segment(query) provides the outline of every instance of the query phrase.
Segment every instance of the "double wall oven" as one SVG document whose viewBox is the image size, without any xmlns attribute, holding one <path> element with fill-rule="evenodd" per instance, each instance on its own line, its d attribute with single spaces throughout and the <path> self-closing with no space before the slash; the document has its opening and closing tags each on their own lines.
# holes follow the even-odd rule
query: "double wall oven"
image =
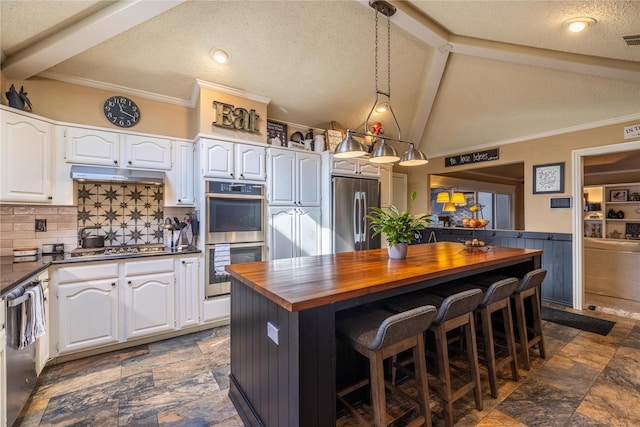
<svg viewBox="0 0 640 427">
<path fill-rule="evenodd" d="M 231 264 L 263 261 L 265 256 L 265 190 L 264 185 L 213 181 L 206 181 L 206 228 L 205 261 L 206 277 L 205 298 L 213 298 L 230 293 L 230 277 L 223 269 L 223 264 Z"/>
</svg>

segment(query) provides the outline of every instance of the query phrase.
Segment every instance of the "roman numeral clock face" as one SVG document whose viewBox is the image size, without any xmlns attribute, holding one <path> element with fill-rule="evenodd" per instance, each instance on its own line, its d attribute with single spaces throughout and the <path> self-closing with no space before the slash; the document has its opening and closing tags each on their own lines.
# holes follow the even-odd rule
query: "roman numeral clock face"
<svg viewBox="0 0 640 427">
<path fill-rule="evenodd" d="M 124 128 L 133 126 L 140 120 L 140 110 L 133 100 L 120 96 L 115 96 L 107 99 L 104 104 L 104 113 L 106 118 L 115 125 Z"/>
</svg>

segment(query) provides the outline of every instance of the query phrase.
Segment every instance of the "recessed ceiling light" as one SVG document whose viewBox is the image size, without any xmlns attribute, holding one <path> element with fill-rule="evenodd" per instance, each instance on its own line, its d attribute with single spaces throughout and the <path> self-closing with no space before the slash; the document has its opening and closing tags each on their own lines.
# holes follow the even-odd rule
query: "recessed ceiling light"
<svg viewBox="0 0 640 427">
<path fill-rule="evenodd" d="M 572 18 L 565 21 L 563 25 L 570 31 L 576 33 L 580 32 L 586 29 L 588 26 L 596 24 L 597 21 L 595 19 L 588 17 L 579 17 L 577 18 Z"/>
<path fill-rule="evenodd" d="M 225 51 L 221 49 L 216 48 L 212 48 L 209 54 L 211 58 L 215 61 L 220 64 L 224 64 L 228 62 L 230 58 L 229 54 Z"/>
</svg>

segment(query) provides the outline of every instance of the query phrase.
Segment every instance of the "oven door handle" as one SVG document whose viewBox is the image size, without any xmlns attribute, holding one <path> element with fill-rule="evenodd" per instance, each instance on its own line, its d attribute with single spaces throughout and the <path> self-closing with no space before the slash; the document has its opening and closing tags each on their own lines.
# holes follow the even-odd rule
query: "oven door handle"
<svg viewBox="0 0 640 427">
<path fill-rule="evenodd" d="M 248 200 L 246 199 L 253 200 L 265 200 L 265 195 L 252 195 L 230 194 L 208 193 L 204 194 L 207 198 L 224 199 L 241 199 Z"/>
</svg>

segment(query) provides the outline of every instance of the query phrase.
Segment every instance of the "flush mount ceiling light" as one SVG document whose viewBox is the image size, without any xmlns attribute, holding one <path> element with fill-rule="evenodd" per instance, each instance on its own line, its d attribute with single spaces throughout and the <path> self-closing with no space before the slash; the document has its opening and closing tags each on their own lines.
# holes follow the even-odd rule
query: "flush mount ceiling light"
<svg viewBox="0 0 640 427">
<path fill-rule="evenodd" d="M 229 54 L 225 51 L 221 49 L 217 48 L 212 48 L 209 53 L 210 57 L 215 61 L 220 64 L 224 64 L 228 62 L 230 58 Z"/>
<path fill-rule="evenodd" d="M 375 11 L 375 100 L 364 123 L 365 129 L 364 133 L 348 129 L 344 140 L 334 149 L 334 157 L 340 158 L 357 157 L 367 154 L 367 147 L 353 138 L 355 136 L 366 138 L 373 138 L 374 149 L 368 161 L 375 163 L 392 163 L 400 160 L 399 166 L 415 166 L 429 163 L 426 155 L 415 148 L 414 144 L 401 139 L 400 127 L 391 105 L 391 91 L 390 86 L 391 74 L 390 46 L 391 48 L 390 18 L 396 11 L 395 7 L 386 1 L 382 0 L 370 0 L 369 4 Z M 378 80 L 378 19 L 380 13 L 387 17 L 387 92 L 379 91 Z M 381 123 L 377 123 L 373 126 L 369 127 L 369 121 L 374 111 L 381 113 L 385 112 L 390 114 L 396 126 L 398 135 L 396 139 L 383 135 Z M 409 148 L 401 158 L 394 147 L 388 144 L 389 141 L 399 143 L 408 144 Z M 386 102 L 378 103 L 379 95 L 387 98 Z"/>
<path fill-rule="evenodd" d="M 595 19 L 588 17 L 579 17 L 573 18 L 567 20 L 562 24 L 571 32 L 577 33 L 583 31 L 589 26 L 596 24 L 597 21 Z"/>
</svg>

